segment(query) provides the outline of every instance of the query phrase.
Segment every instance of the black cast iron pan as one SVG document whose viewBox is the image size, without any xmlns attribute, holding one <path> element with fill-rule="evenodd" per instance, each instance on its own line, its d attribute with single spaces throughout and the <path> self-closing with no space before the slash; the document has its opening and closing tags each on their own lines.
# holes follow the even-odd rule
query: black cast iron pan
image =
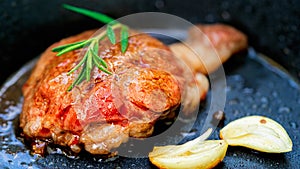
<svg viewBox="0 0 300 169">
<path fill-rule="evenodd" d="M 224 124 L 243 116 L 255 114 L 268 116 L 281 123 L 285 128 L 291 137 L 294 144 L 293 151 L 285 154 L 272 154 L 260 153 L 239 147 L 230 147 L 224 160 L 217 168 L 294 168 L 298 168 L 300 159 L 299 126 L 300 95 L 299 86 L 295 79 L 295 72 L 297 72 L 297 68 L 291 68 L 286 62 L 281 64 L 288 68 L 292 75 L 262 55 L 256 53 L 255 50 L 270 54 L 269 50 L 263 51 L 263 47 L 254 45 L 254 49 L 251 48 L 246 52 L 233 57 L 224 65 L 227 83 L 227 100 L 225 109 L 226 117 Z M 29 47 L 36 46 L 37 52 L 33 48 L 25 49 L 25 59 L 18 63 L 22 68 L 1 86 L 0 94 L 0 168 L 7 168 L 97 168 L 156 168 L 145 158 L 131 158 L 119 157 L 110 161 L 104 161 L 99 158 L 88 155 L 84 155 L 77 159 L 72 159 L 60 154 L 52 154 L 42 158 L 38 158 L 35 156 L 30 156 L 27 147 L 16 137 L 18 122 L 18 115 L 20 111 L 22 100 L 20 88 L 26 79 L 34 61 L 24 66 L 22 64 L 34 57 L 34 55 L 29 56 L 27 54 L 40 53 L 47 45 L 34 44 L 38 42 L 30 42 Z M 203 124 L 209 102 L 203 102 L 197 120 L 192 130 L 191 136 L 186 138 L 183 142 L 192 138 L 200 134 L 199 127 Z M 66 24 L 87 23 L 82 29 L 99 26 L 93 22 L 75 18 L 72 22 L 68 18 Z M 56 36 L 57 40 L 61 38 L 65 35 L 69 35 L 81 30 L 77 28 L 72 31 L 71 26 L 67 26 L 67 30 L 62 31 Z M 157 9 L 160 3 L 164 3 L 169 9 L 168 2 L 175 10 L 176 6 L 167 1 L 155 1 L 154 4 Z M 47 40 L 37 41 L 51 44 L 56 39 L 48 35 L 45 35 Z M 7 71 L 8 65 L 1 63 L 1 67 L 2 73 L 5 68 L 6 74 L 11 74 L 15 70 Z M 214 22 L 216 15 L 212 14 L 207 16 L 206 22 Z M 57 32 L 58 26 L 50 22 L 48 26 L 54 30 L 46 30 Z M 260 37 L 256 34 L 252 37 L 253 32 L 248 30 L 250 41 Z M 60 11 L 59 2 L 47 4 L 56 8 Z M 241 28 L 247 24 L 238 24 L 242 21 L 232 22 L 232 25 L 237 25 Z M 218 138 L 218 128 L 211 137 L 213 140 Z M 10 5 L 18 8 L 18 2 L 14 5 L 13 0 Z M 18 52 L 11 52 L 12 56 L 16 56 Z M 33 5 L 42 5 L 37 2 L 33 1 Z M 168 43 L 171 41 L 162 38 L 163 41 Z M 38 37 L 33 37 L 33 41 L 39 39 Z M 9 51 L 9 48 L 0 51 Z M 226 3 L 224 4 L 222 8 L 226 8 Z M 28 6 L 29 10 L 35 8 Z M 281 60 L 275 56 L 276 61 Z M 212 9 L 217 10 L 212 4 Z M 108 2 L 103 4 L 110 6 Z M 116 16 L 121 15 L 117 11 Z M 51 16 L 45 16 L 50 20 Z M 264 44 L 263 40 L 257 40 Z M 210 98 L 210 94 L 208 94 L 208 101 Z M 53 11 L 43 6 L 49 11 Z M 24 44 L 26 48 L 29 44 Z M 273 54 L 269 56 L 273 58 Z"/>
<path fill-rule="evenodd" d="M 227 84 L 226 88 L 227 94 L 227 100 L 225 109 L 226 119 L 219 127 L 237 118 L 249 115 L 262 115 L 267 116 L 281 123 L 290 135 L 294 144 L 293 151 L 285 154 L 273 154 L 261 153 L 251 150 L 238 147 L 230 147 L 223 162 L 218 165 L 217 168 L 231 168 L 235 167 L 242 168 L 247 168 L 251 166 L 255 166 L 259 168 L 267 168 L 271 167 L 282 168 L 294 168 L 299 165 L 299 157 L 300 153 L 299 148 L 299 121 L 298 121 L 300 105 L 300 85 L 290 75 L 265 57 L 256 53 L 253 48 L 249 48 L 248 52 L 233 57 L 225 66 Z M 25 168 L 29 167 L 38 168 L 116 168 L 156 168 L 145 158 L 128 158 L 120 156 L 108 160 L 87 154 L 82 154 L 78 157 L 68 157 L 62 153 L 57 149 L 51 154 L 44 157 L 31 156 L 28 149 L 24 143 L 18 133 L 18 118 L 21 111 L 22 101 L 21 86 L 28 77 L 30 71 L 36 60 L 33 60 L 24 66 L 6 82 L 0 91 L 1 92 L 0 103 L 1 107 L 0 112 L 0 120 L 1 124 L 0 131 L 1 146 L 0 157 L 0 167 L 7 168 Z M 209 100 L 201 105 L 197 119 L 191 131 L 187 134 L 185 130 L 182 130 L 182 134 L 188 135 L 182 142 L 189 140 L 199 135 L 205 119 L 209 105 Z M 211 135 L 211 139 L 218 139 L 219 128 Z M 210 93 L 207 99 L 210 100 Z"/>
</svg>

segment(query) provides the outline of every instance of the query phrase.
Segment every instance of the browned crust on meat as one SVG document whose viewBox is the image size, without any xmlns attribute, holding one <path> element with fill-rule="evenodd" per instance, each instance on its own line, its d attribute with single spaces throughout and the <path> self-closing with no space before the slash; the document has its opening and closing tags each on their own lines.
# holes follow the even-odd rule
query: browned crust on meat
<svg viewBox="0 0 300 169">
<path fill-rule="evenodd" d="M 226 60 L 233 54 L 245 49 L 248 45 L 247 40 L 247 36 L 243 33 L 235 28 L 231 26 L 223 24 L 217 24 L 209 25 L 199 24 L 195 27 L 190 29 L 189 32 L 189 37 L 187 40 L 188 43 L 192 44 L 196 43 L 198 34 L 196 29 L 198 29 L 204 33 L 207 37 L 215 49 L 219 56 L 223 64 Z"/>
<path fill-rule="evenodd" d="M 74 67 L 80 58 L 82 49 L 70 52 L 58 57 L 50 49 L 62 45 L 87 39 L 91 37 L 95 31 L 91 30 L 62 40 L 50 46 L 41 56 L 28 80 L 25 84 L 23 88 L 24 99 L 23 110 L 20 117 L 20 126 L 26 136 L 32 139 L 51 139 L 57 144 L 68 147 L 76 153 L 80 152 L 82 143 L 88 152 L 95 154 L 105 154 L 127 140 L 129 136 L 136 137 L 147 137 L 152 134 L 154 122 L 160 118 L 161 111 L 174 110 L 180 103 L 183 84 L 175 79 L 183 73 L 175 61 L 173 61 L 173 56 L 168 47 L 159 41 L 145 34 L 139 34 L 135 32 L 130 33 L 129 43 L 127 51 L 123 54 L 120 49 L 120 44 L 111 45 L 107 38 L 100 43 L 99 50 L 99 55 L 108 63 L 108 70 L 114 74 L 109 75 L 102 72 L 96 68 L 93 71 L 91 82 L 84 82 L 70 92 L 67 89 L 75 78 L 78 72 L 69 76 L 65 74 Z M 154 91 L 159 91 L 166 95 L 165 99 L 166 104 L 163 106 L 158 105 L 150 98 Z M 132 80 L 137 80 L 135 85 L 142 87 L 142 90 L 137 89 L 132 85 L 128 88 L 121 84 L 125 83 L 135 73 L 143 75 Z M 149 96 L 151 102 L 146 102 L 135 98 L 134 95 L 129 95 L 128 91 L 145 93 L 145 96 Z M 109 128 L 113 133 L 104 133 Z M 156 82 L 152 80 L 158 78 Z M 114 142 L 111 140 L 119 140 Z"/>
</svg>

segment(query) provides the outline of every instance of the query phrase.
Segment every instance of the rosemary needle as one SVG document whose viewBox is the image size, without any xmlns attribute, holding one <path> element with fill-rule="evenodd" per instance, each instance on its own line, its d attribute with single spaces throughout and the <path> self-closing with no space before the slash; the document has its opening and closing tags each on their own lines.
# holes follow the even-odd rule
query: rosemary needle
<svg viewBox="0 0 300 169">
<path fill-rule="evenodd" d="M 63 6 L 64 8 L 81 14 L 92 18 L 103 23 L 106 23 L 107 24 L 114 21 L 114 19 L 108 16 L 101 13 L 100 13 L 93 11 L 77 7 L 66 4 L 63 4 Z"/>
<path fill-rule="evenodd" d="M 84 15 L 106 24 L 108 24 L 105 31 L 102 32 L 98 35 L 90 39 L 82 41 L 71 43 L 56 47 L 52 49 L 53 52 L 57 52 L 56 56 L 60 56 L 68 52 L 76 50 L 82 48 L 87 48 L 87 49 L 83 57 L 76 66 L 73 67 L 67 74 L 69 75 L 81 68 L 78 76 L 66 90 L 70 91 L 77 85 L 78 85 L 84 80 L 89 81 L 91 78 L 91 72 L 95 66 L 100 70 L 108 74 L 112 73 L 107 69 L 107 65 L 101 56 L 98 55 L 99 51 L 99 42 L 106 37 L 107 37 L 112 44 L 116 44 L 116 38 L 115 31 L 120 28 L 120 38 L 121 52 L 124 53 L 126 52 L 128 45 L 128 38 L 129 34 L 128 31 L 128 27 L 116 21 L 112 18 L 101 13 L 65 4 L 62 4 L 64 8 Z"/>
</svg>

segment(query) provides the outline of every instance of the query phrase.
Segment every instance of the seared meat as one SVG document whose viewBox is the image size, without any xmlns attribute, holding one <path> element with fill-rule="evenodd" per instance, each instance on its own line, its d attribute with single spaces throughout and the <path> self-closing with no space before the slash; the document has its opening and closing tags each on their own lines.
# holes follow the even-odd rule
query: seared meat
<svg viewBox="0 0 300 169">
<path fill-rule="evenodd" d="M 75 36 L 64 39 L 48 48 L 42 55 L 28 80 L 23 88 L 24 100 L 23 110 L 20 117 L 20 125 L 26 137 L 39 144 L 32 147 L 37 153 L 43 151 L 40 145 L 45 145 L 42 140 L 53 140 L 54 144 L 69 147 L 73 152 L 77 153 L 84 149 L 93 154 L 108 154 L 113 149 L 127 141 L 129 137 L 141 138 L 150 136 L 153 132 L 154 126 L 158 119 L 174 118 L 174 112 L 180 104 L 184 105 L 183 112 L 188 115 L 196 108 L 199 100 L 204 98 L 209 87 L 208 80 L 204 74 L 214 71 L 218 67 L 234 53 L 245 48 L 247 44 L 246 36 L 233 28 L 223 25 L 201 26 L 196 26 L 205 33 L 220 57 L 218 57 L 202 35 L 197 34 L 197 28 L 192 28 L 185 45 L 180 43 L 171 45 L 171 50 L 161 42 L 145 34 L 139 34 L 131 31 L 127 51 L 123 54 L 120 48 L 120 44 L 112 45 L 107 38 L 99 43 L 99 54 L 108 64 L 108 69 L 113 75 L 108 75 L 94 67 L 90 83 L 85 81 L 68 92 L 68 88 L 77 76 L 78 71 L 68 77 L 67 73 L 80 61 L 85 49 L 77 50 L 70 52 L 58 57 L 50 50 L 54 47 L 91 38 L 94 31 L 88 31 Z M 182 59 L 190 68 L 184 66 L 176 57 Z M 195 53 L 189 49 L 194 49 Z M 174 57 L 172 50 L 176 56 Z"/>
<path fill-rule="evenodd" d="M 28 80 L 23 88 L 24 98 L 23 110 L 20 117 L 20 125 L 26 137 L 40 140 L 51 139 L 56 144 L 68 147 L 76 153 L 80 152 L 83 146 L 89 152 L 93 154 L 105 154 L 110 153 L 110 150 L 117 147 L 122 143 L 127 141 L 128 137 L 147 137 L 152 134 L 154 125 L 157 120 L 172 115 L 176 108 L 180 105 L 182 97 L 184 97 L 184 87 L 186 83 L 193 84 L 192 80 L 184 80 L 193 78 L 188 76 L 184 67 L 179 61 L 175 59 L 169 48 L 159 41 L 145 34 L 135 34 L 133 31 L 129 40 L 129 45 L 127 50 L 123 55 L 120 49 L 120 44 L 113 45 L 106 39 L 100 42 L 99 49 L 99 55 L 108 63 L 108 69 L 113 75 L 109 75 L 95 68 L 93 70 L 92 78 L 90 82 L 85 81 L 68 92 L 67 89 L 71 84 L 78 74 L 78 71 L 68 77 L 67 72 L 73 68 L 80 59 L 84 49 L 77 50 L 70 52 L 58 57 L 50 49 L 65 44 L 83 40 L 90 38 L 94 31 L 88 31 L 78 35 L 64 39 L 48 48 L 42 55 Z"/>
<path fill-rule="evenodd" d="M 181 43 L 177 43 L 170 45 L 171 50 L 176 54 L 176 56 L 185 61 L 186 64 L 195 72 L 200 72 L 204 74 L 208 74 L 214 71 L 218 68 L 234 54 L 241 51 L 246 49 L 248 45 L 247 38 L 245 34 L 238 30 L 230 26 L 222 24 L 199 24 L 189 29 L 188 37 L 185 44 Z"/>
</svg>

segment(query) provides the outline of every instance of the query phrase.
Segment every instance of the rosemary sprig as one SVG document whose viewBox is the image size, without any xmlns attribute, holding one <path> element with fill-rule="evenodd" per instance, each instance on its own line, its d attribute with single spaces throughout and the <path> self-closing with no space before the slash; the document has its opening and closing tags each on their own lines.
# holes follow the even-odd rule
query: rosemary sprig
<svg viewBox="0 0 300 169">
<path fill-rule="evenodd" d="M 120 28 L 120 33 L 121 41 L 120 39 L 121 49 L 122 53 L 126 52 L 128 45 L 128 27 L 103 14 L 93 11 L 65 4 L 64 3 L 63 7 L 69 10 L 79 13 L 97 20 L 103 23 L 108 24 L 105 31 L 102 32 L 98 35 L 90 39 L 82 41 L 64 45 L 56 47 L 52 49 L 53 52 L 57 52 L 56 56 L 60 56 L 68 52 L 78 49 L 83 48 L 87 48 L 83 58 L 80 60 L 81 61 L 66 74 L 70 75 L 75 71 L 82 67 L 82 68 L 78 76 L 68 88 L 68 91 L 71 91 L 75 86 L 80 84 L 84 80 L 89 81 L 91 77 L 92 70 L 95 66 L 102 71 L 108 74 L 112 74 L 107 69 L 107 63 L 103 59 L 103 58 L 98 55 L 99 49 L 99 42 L 107 36 L 112 44 L 116 44 L 116 39 L 115 30 Z"/>
</svg>

